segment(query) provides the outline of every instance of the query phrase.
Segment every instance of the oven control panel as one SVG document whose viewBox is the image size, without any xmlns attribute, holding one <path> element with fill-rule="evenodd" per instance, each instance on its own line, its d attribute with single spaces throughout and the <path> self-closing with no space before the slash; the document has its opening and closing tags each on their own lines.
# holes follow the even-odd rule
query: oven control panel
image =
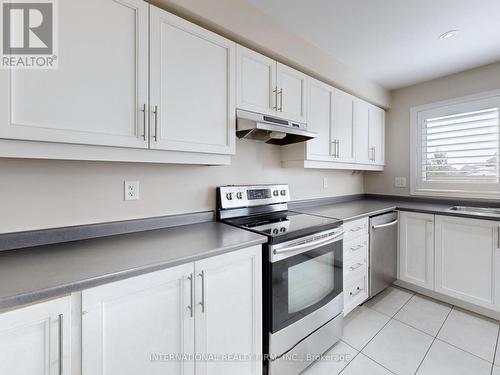
<svg viewBox="0 0 500 375">
<path fill-rule="evenodd" d="M 288 185 L 256 185 L 252 186 L 223 186 L 218 189 L 219 199 L 221 209 L 238 208 L 283 203 L 290 201 L 290 194 Z"/>
</svg>

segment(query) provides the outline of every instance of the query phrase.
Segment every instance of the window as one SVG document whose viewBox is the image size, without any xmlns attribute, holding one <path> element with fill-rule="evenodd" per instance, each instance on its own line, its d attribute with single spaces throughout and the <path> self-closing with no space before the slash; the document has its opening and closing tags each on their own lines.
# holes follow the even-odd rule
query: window
<svg viewBox="0 0 500 375">
<path fill-rule="evenodd" d="M 497 91 L 413 108 L 411 112 L 412 122 L 411 189 L 413 194 L 465 197 L 495 197 L 500 195 L 500 174 L 499 161 L 500 139 L 500 92 Z"/>
</svg>

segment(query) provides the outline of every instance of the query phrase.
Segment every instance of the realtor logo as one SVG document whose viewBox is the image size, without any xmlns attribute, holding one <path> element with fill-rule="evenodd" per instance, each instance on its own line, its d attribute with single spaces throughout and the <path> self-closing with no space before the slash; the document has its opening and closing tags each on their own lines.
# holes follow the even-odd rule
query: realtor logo
<svg viewBox="0 0 500 375">
<path fill-rule="evenodd" d="M 53 69 L 57 67 L 56 19 L 55 4 L 54 0 L 32 0 L 28 2 L 17 0 L 2 0 L 1 4 L 2 13 L 1 17 L 2 21 L 2 46 L 1 67 L 11 69 Z"/>
</svg>

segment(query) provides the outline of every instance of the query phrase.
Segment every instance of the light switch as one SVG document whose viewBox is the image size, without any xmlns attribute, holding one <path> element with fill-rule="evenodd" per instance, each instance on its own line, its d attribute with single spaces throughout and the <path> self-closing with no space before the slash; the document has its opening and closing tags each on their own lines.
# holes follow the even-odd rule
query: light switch
<svg viewBox="0 0 500 375">
<path fill-rule="evenodd" d="M 406 177 L 395 177 L 395 187 L 400 188 L 406 188 L 407 186 L 407 181 Z"/>
</svg>

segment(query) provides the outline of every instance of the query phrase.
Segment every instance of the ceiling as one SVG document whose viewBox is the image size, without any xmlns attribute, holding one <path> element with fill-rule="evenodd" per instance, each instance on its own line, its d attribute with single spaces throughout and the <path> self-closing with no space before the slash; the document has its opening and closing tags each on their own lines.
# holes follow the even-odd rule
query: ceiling
<svg viewBox="0 0 500 375">
<path fill-rule="evenodd" d="M 389 89 L 395 89 L 487 64 L 500 60 L 500 0 L 494 0 L 337 0 L 247 0 L 263 12 L 333 57 Z M 449 30 L 460 30 L 456 37 L 444 41 L 438 37 Z"/>
</svg>

